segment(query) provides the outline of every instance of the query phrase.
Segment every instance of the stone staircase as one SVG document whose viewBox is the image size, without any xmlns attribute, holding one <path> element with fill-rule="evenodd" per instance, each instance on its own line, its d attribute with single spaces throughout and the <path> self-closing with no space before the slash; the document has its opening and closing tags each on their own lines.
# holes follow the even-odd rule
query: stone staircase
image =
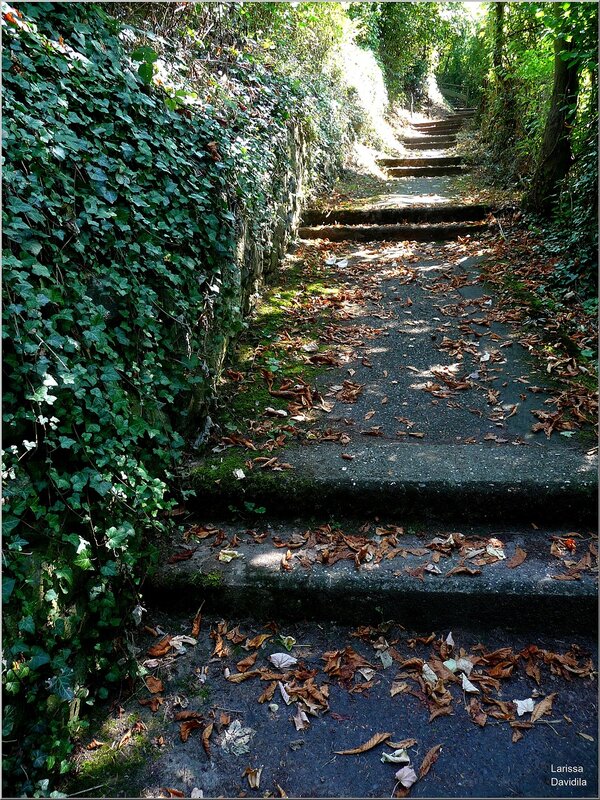
<svg viewBox="0 0 600 800">
<path fill-rule="evenodd" d="M 541 403 L 550 393 L 529 396 L 523 386 L 545 381 L 534 361 L 518 343 L 525 332 L 501 316 L 482 317 L 497 307 L 498 299 L 480 275 L 491 205 L 461 201 L 457 175 L 464 169 L 459 157 L 437 144 L 473 116 L 469 110 L 443 120 L 414 124 L 422 138 L 435 142 L 434 154 L 424 157 L 386 157 L 380 161 L 391 177 L 385 184 L 388 194 L 356 199 L 352 206 L 307 210 L 298 233 L 305 247 L 330 258 L 326 282 L 351 296 L 371 286 L 378 299 L 349 314 L 349 325 L 377 333 L 374 341 L 360 340 L 350 364 L 328 367 L 312 391 L 326 404 L 351 379 L 362 391 L 352 404 L 334 403 L 338 412 L 311 410 L 317 427 L 327 426 L 328 440 L 306 445 L 292 440 L 276 453 L 287 469 L 271 474 L 263 469 L 242 470 L 243 480 L 222 470 L 227 461 L 218 454 L 190 472 L 189 484 L 197 491 L 198 508 L 222 520 L 231 508 L 263 506 L 268 510 L 271 529 L 281 541 L 295 542 L 309 524 L 339 514 L 350 528 L 359 519 L 413 520 L 417 530 L 463 530 L 467 525 L 479 541 L 503 540 L 508 558 L 520 549 L 528 551 L 528 566 L 514 571 L 503 563 L 480 580 L 448 577 L 442 582 L 414 577 L 423 558 L 407 558 L 407 571 L 399 575 L 395 562 L 359 571 L 345 565 L 281 571 L 281 553 L 270 544 L 245 539 L 237 528 L 233 538 L 244 558 L 222 570 L 214 550 L 201 545 L 190 561 L 165 566 L 156 584 L 161 596 L 185 602 L 185 585 L 204 585 L 204 576 L 219 573 L 224 579 L 206 593 L 215 608 L 295 617 L 364 618 L 375 604 L 385 615 L 400 610 L 416 625 L 453 625 L 460 605 L 460 624 L 502 625 L 508 613 L 514 626 L 529 627 L 544 617 L 557 629 L 589 631 L 596 612 L 596 582 L 591 574 L 572 580 L 552 580 L 556 565 L 548 543 L 565 539 L 576 529 L 585 537 L 596 522 L 596 462 L 585 443 L 555 435 L 551 440 L 532 433 L 529 405 Z M 448 357 L 439 344 L 456 340 L 464 351 L 454 364 L 443 366 Z M 408 284 L 389 277 L 388 266 L 409 272 Z M 410 419 L 410 430 L 398 432 L 398 421 Z M 440 275 L 446 283 L 442 296 L 436 294 Z M 422 556 L 417 533 L 411 548 Z M 444 402 L 422 390 L 430 385 Z M 292 413 L 282 400 L 281 415 Z M 453 390 L 457 382 L 466 394 Z"/>
</svg>

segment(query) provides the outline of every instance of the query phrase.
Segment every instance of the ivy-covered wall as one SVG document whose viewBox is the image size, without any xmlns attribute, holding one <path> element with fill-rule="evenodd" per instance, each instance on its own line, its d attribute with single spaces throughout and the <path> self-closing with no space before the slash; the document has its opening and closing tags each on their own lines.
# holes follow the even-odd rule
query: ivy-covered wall
<svg viewBox="0 0 600 800">
<path fill-rule="evenodd" d="M 121 25 L 108 15 L 109 6 L 40 3 L 3 5 L 4 239 L 4 537 L 3 544 L 5 793 L 46 794 L 55 774 L 67 772 L 72 742 L 86 726 L 83 710 L 107 693 L 132 668 L 125 628 L 140 618 L 139 590 L 152 559 L 152 540 L 167 528 L 175 496 L 174 473 L 188 433 L 199 430 L 229 340 L 241 328 L 243 311 L 265 275 L 275 269 L 297 221 L 300 199 L 307 185 L 333 171 L 349 126 L 339 104 L 331 104 L 328 86 L 303 85 L 259 64 L 232 66 L 227 85 L 189 103 L 153 84 L 126 50 Z"/>
</svg>

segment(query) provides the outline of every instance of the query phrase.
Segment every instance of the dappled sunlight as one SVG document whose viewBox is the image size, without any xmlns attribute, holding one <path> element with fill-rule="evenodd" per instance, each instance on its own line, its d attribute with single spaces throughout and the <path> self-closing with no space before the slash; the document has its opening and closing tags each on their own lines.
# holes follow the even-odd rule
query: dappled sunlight
<svg viewBox="0 0 600 800">
<path fill-rule="evenodd" d="M 251 566 L 259 568 L 269 568 L 277 565 L 278 567 L 282 557 L 282 552 L 276 548 L 270 551 L 259 553 L 248 560 L 248 562 Z"/>
<path fill-rule="evenodd" d="M 414 334 L 430 334 L 434 329 L 432 325 L 423 321 L 413 321 L 408 319 L 402 321 L 399 326 L 399 331 L 403 328 L 407 328 L 407 333 Z"/>
<path fill-rule="evenodd" d="M 438 194 L 423 194 L 401 193 L 391 193 L 384 198 L 374 203 L 372 208 L 384 208 L 400 206 L 408 206 L 424 204 L 437 204 L 450 203 L 455 198 L 450 196 L 446 196 Z"/>
</svg>

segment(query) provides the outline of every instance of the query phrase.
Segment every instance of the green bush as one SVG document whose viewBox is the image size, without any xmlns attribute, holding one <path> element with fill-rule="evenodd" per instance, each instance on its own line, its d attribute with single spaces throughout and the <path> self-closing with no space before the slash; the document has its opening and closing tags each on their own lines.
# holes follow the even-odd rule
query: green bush
<svg viewBox="0 0 600 800">
<path fill-rule="evenodd" d="M 199 403 L 208 401 L 213 380 L 209 355 L 212 337 L 230 337 L 240 328 L 239 267 L 235 261 L 237 219 L 247 219 L 252 240 L 260 242 L 274 218 L 273 179 L 285 156 L 291 121 L 312 126 L 313 176 L 331 168 L 331 148 L 344 137 L 344 115 L 332 114 L 327 92 L 314 84 L 304 86 L 257 63 L 232 64 L 226 88 L 215 78 L 202 98 L 184 90 L 165 92 L 154 84 L 156 54 L 150 46 L 126 55 L 120 26 L 101 6 L 41 3 L 6 7 L 3 15 L 4 137 L 4 482 L 4 764 L 5 792 L 46 792 L 48 778 L 68 771 L 72 738 L 81 735 L 86 721 L 81 712 L 125 676 L 134 675 L 126 628 L 141 617 L 140 588 L 153 559 L 152 540 L 166 530 L 174 496 L 174 472 Z"/>
</svg>

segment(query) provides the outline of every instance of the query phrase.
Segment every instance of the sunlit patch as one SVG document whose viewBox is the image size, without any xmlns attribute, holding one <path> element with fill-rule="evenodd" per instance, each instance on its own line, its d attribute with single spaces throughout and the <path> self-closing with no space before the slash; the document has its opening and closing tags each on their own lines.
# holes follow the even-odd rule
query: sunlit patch
<svg viewBox="0 0 600 800">
<path fill-rule="evenodd" d="M 277 550 L 274 550 L 259 554 L 252 557 L 249 562 L 251 566 L 267 568 L 276 565 L 281 561 L 282 553 Z"/>
<path fill-rule="evenodd" d="M 399 327 L 400 332 L 404 332 L 412 334 L 423 334 L 430 333 L 433 329 L 431 325 L 424 324 L 423 322 L 419 322 L 410 320 L 402 321 L 402 325 Z"/>
</svg>

